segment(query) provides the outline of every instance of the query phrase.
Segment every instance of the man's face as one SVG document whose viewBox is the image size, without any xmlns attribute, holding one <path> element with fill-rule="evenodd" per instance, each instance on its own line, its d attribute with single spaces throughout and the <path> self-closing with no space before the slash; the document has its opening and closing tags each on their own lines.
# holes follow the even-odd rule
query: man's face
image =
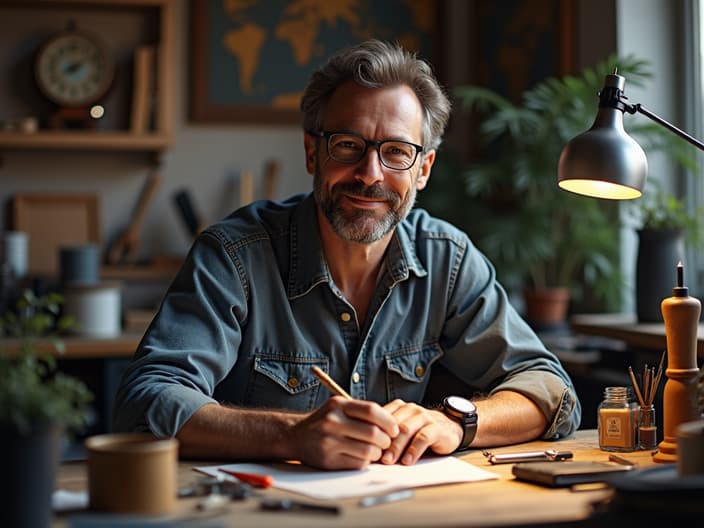
<svg viewBox="0 0 704 528">
<path fill-rule="evenodd" d="M 381 164 L 378 151 L 374 146 L 369 146 L 363 158 L 354 164 L 340 162 L 331 158 L 327 149 L 327 140 L 306 134 L 306 159 L 309 172 L 314 173 L 314 195 L 319 208 L 336 233 L 345 240 L 358 243 L 370 243 L 378 241 L 391 232 L 413 207 L 417 191 L 425 187 L 434 158 L 434 151 L 418 155 L 412 166 L 404 170 L 391 169 Z M 328 102 L 323 125 L 323 131 L 352 133 L 370 140 L 396 140 L 422 144 L 422 109 L 414 93 L 407 86 L 379 89 L 364 88 L 351 81 L 339 87 Z"/>
</svg>

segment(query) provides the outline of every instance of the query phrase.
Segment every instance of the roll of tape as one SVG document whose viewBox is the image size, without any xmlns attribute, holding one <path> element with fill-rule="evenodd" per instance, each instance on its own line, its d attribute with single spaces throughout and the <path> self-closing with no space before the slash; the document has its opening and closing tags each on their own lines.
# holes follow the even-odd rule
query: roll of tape
<svg viewBox="0 0 704 528">
<path fill-rule="evenodd" d="M 90 508 L 95 511 L 129 514 L 166 514 L 174 512 L 177 506 L 177 476 L 178 442 L 175 438 L 158 439 L 148 434 L 138 433 L 115 433 L 89 437 L 85 443 L 88 455 L 89 488 Z"/>
<path fill-rule="evenodd" d="M 101 337 L 117 337 L 121 332 L 121 284 L 117 282 L 99 282 L 94 284 L 85 284 L 79 283 L 67 285 L 64 290 L 65 314 L 75 318 L 74 332 L 81 335 Z"/>
</svg>

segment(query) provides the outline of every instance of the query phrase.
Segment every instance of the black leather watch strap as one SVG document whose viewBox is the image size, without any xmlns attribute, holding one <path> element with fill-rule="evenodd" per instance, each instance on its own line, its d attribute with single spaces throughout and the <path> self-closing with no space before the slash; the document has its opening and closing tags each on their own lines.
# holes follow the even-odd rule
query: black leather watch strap
<svg viewBox="0 0 704 528">
<path fill-rule="evenodd" d="M 463 429 L 463 437 L 457 451 L 465 450 L 469 448 L 476 435 L 477 429 L 477 415 L 475 414 L 472 420 L 468 421 L 460 421 L 460 425 L 462 425 Z"/>
<path fill-rule="evenodd" d="M 445 398 L 443 405 L 443 410 L 446 415 L 460 424 L 463 430 L 463 437 L 456 451 L 460 451 L 468 449 L 476 435 L 477 429 L 478 418 L 476 410 L 469 412 L 464 412 L 456 408 L 448 402 L 449 398 Z M 473 408 L 474 406 L 470 403 Z"/>
</svg>

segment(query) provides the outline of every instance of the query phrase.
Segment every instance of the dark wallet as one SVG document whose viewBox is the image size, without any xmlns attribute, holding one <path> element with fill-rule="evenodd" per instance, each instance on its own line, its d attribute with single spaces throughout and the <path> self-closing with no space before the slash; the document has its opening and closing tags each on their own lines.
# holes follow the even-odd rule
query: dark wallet
<svg viewBox="0 0 704 528">
<path fill-rule="evenodd" d="M 576 484 L 600 482 L 607 481 L 609 477 L 632 469 L 633 467 L 612 462 L 588 461 L 567 461 L 563 462 L 534 462 L 518 463 L 513 466 L 512 473 L 518 479 L 553 487 L 568 487 Z"/>
</svg>

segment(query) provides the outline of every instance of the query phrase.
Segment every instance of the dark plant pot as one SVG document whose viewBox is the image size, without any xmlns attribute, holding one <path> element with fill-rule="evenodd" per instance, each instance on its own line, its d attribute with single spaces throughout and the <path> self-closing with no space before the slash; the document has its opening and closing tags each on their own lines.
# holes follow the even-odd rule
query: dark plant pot
<svg viewBox="0 0 704 528">
<path fill-rule="evenodd" d="M 565 325 L 570 299 L 570 290 L 567 288 L 545 288 L 547 289 L 529 290 L 524 290 L 525 312 L 525 320 L 536 330 L 550 330 L 557 329 Z"/>
<path fill-rule="evenodd" d="M 0 465 L 3 469 L 0 492 L 0 527 L 46 528 L 50 526 L 52 515 L 51 498 L 54 486 L 55 474 L 58 461 L 62 429 L 55 425 L 46 425 L 37 427 L 27 434 L 20 433 L 14 426 L 7 424 L 0 424 Z"/>
<path fill-rule="evenodd" d="M 639 322 L 662 322 L 661 303 L 663 299 L 672 295 L 672 289 L 676 284 L 676 269 L 678 262 L 684 259 L 684 231 L 679 229 L 656 230 L 648 229 L 643 229 L 638 231 L 639 242 L 637 255 L 636 276 L 636 309 Z"/>
</svg>

